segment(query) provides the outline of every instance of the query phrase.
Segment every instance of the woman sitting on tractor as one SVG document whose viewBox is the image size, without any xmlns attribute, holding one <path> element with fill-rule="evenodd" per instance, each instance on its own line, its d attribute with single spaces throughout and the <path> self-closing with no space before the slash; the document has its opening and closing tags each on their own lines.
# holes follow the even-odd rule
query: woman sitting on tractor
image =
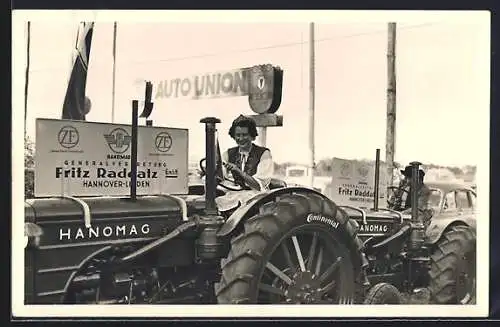
<svg viewBox="0 0 500 327">
<path fill-rule="evenodd" d="M 223 196 L 216 198 L 219 211 L 224 212 L 237 208 L 242 203 L 259 193 L 268 190 L 274 171 L 274 165 L 270 150 L 267 148 L 259 146 L 253 143 L 258 134 L 255 121 L 251 118 L 240 115 L 233 122 L 229 130 L 229 134 L 235 141 L 237 146 L 230 148 L 222 154 L 223 167 L 222 172 L 225 180 L 231 180 L 243 190 L 239 191 L 229 191 Z"/>
</svg>

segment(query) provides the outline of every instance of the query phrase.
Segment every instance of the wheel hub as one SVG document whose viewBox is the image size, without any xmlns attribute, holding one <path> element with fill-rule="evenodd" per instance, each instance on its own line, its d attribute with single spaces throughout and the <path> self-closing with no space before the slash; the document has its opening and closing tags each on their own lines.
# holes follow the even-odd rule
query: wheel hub
<svg viewBox="0 0 500 327">
<path fill-rule="evenodd" d="M 293 276 L 292 281 L 285 293 L 286 301 L 290 303 L 311 303 L 320 302 L 322 295 L 319 291 L 320 287 L 320 284 L 317 278 L 312 273 L 308 271 L 298 272 Z"/>
</svg>

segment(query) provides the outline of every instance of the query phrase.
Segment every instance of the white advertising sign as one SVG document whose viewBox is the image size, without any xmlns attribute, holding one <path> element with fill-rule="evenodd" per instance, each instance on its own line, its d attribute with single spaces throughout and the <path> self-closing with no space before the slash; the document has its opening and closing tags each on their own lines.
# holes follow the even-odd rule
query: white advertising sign
<svg viewBox="0 0 500 327">
<path fill-rule="evenodd" d="M 364 162 L 358 161 L 333 158 L 333 170 L 331 184 L 328 185 L 325 192 L 332 200 L 340 205 L 349 205 L 357 207 L 361 207 L 370 208 L 374 206 L 375 176 L 375 163 Z M 385 163 L 380 163 L 379 176 L 379 207 L 384 209 L 387 205 L 387 171 Z"/>
<path fill-rule="evenodd" d="M 127 125 L 78 121 L 47 119 L 36 119 L 35 191 L 35 197 L 68 195 L 73 196 L 126 196 L 130 195 L 131 155 L 131 126 Z M 188 188 L 188 129 L 138 126 L 137 169 L 137 195 L 156 194 L 187 194 Z"/>
</svg>

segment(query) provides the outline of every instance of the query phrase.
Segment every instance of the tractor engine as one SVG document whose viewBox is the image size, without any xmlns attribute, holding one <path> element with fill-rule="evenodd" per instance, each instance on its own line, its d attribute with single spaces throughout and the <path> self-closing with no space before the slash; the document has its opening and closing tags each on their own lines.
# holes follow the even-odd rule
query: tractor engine
<svg viewBox="0 0 500 327">
<path fill-rule="evenodd" d="M 123 267 L 119 271 L 113 261 L 113 256 L 122 251 L 117 251 L 111 255 L 93 258 L 87 267 L 75 276 L 71 283 L 66 296 L 65 303 L 77 303 L 118 304 L 180 303 L 188 304 L 205 302 L 213 297 L 213 284 L 218 276 L 215 265 L 199 265 L 194 270 L 192 266 L 177 266 L 173 267 L 163 266 L 154 266 L 148 263 L 148 259 L 142 260 L 128 267 Z M 207 280 L 207 276 L 213 276 Z M 200 271 L 205 272 L 200 275 Z"/>
<path fill-rule="evenodd" d="M 82 218 L 81 202 L 69 198 L 31 199 L 26 202 L 26 228 L 39 232 L 28 232 L 25 254 L 26 304 L 54 303 L 194 303 L 211 301 L 214 281 L 218 280 L 219 264 L 214 260 L 201 260 L 205 255 L 206 247 L 195 230 L 185 231 L 179 236 L 159 245 L 152 250 L 135 257 L 133 253 L 189 223 L 178 199 L 165 195 L 139 197 L 134 201 L 117 198 L 81 198 L 90 210 L 89 217 Z M 133 260 L 121 260 L 133 256 Z"/>
</svg>

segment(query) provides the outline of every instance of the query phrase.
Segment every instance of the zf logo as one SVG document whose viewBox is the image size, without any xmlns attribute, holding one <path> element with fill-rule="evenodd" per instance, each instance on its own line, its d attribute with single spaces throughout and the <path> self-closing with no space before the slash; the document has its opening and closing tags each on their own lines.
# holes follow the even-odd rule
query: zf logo
<svg viewBox="0 0 500 327">
<path fill-rule="evenodd" d="M 360 177 L 365 178 L 368 176 L 369 171 L 367 167 L 366 166 L 362 166 L 358 168 L 358 172 L 360 176 Z"/>
<path fill-rule="evenodd" d="M 129 148 L 131 141 L 131 136 L 122 128 L 116 128 L 109 133 L 104 135 L 104 136 L 111 150 L 116 153 L 122 153 L 126 152 Z"/>
<path fill-rule="evenodd" d="M 349 177 L 351 172 L 351 166 L 347 163 L 343 163 L 340 169 L 341 175 L 344 177 Z"/>
<path fill-rule="evenodd" d="M 170 149 L 172 145 L 172 140 L 171 136 L 167 133 L 165 132 L 161 132 L 156 136 L 155 141 L 155 145 L 156 149 L 160 152 L 168 152 Z"/>
<path fill-rule="evenodd" d="M 75 128 L 71 126 L 65 126 L 60 129 L 60 130 L 58 134 L 58 141 L 61 146 L 68 149 L 71 148 L 75 147 L 79 142 L 79 134 L 76 128 Z"/>
</svg>

